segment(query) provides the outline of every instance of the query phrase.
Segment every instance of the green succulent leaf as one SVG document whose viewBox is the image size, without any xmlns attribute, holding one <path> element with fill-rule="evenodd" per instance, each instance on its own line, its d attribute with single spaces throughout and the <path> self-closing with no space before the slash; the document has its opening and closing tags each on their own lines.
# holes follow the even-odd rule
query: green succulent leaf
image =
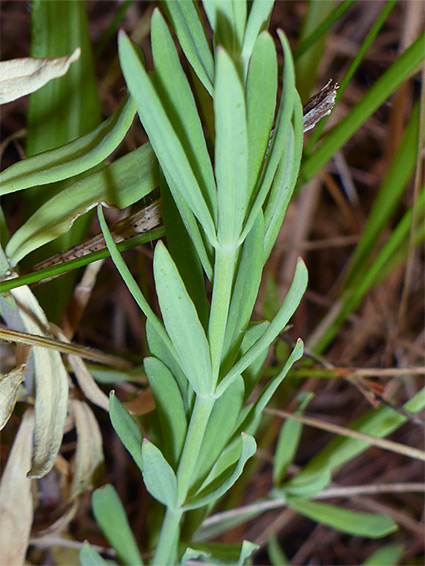
<svg viewBox="0 0 425 566">
<path fill-rule="evenodd" d="M 165 246 L 160 242 L 156 245 L 154 260 L 154 272 L 157 294 L 165 327 L 180 361 L 180 365 L 195 391 L 202 396 L 208 396 L 211 391 L 211 365 L 209 347 L 205 332 L 199 319 L 195 308 L 185 288 L 177 268 Z"/>
<path fill-rule="evenodd" d="M 143 467 L 141 454 L 142 442 L 143 439 L 141 431 L 131 415 L 120 402 L 116 397 L 115 393 L 113 390 L 110 394 L 110 418 L 113 426 L 125 447 L 128 451 L 139 468 L 142 472 Z"/>
<path fill-rule="evenodd" d="M 147 489 L 152 496 L 160 502 L 172 509 L 176 509 L 177 505 L 177 482 L 175 474 L 173 470 L 159 449 L 145 438 L 142 446 L 143 478 Z"/>
<path fill-rule="evenodd" d="M 391 517 L 379 514 L 360 512 L 322 503 L 305 500 L 295 499 L 288 499 L 288 505 L 293 509 L 313 520 L 331 527 L 339 531 L 355 536 L 360 536 L 368 538 L 382 538 L 396 531 L 398 526 Z"/>
<path fill-rule="evenodd" d="M 120 559 L 125 565 L 132 566 L 143 565 L 143 560 L 141 556 L 129 524 L 125 510 L 115 489 L 111 484 L 109 484 L 93 492 L 92 499 L 93 512 L 97 522 L 105 536 L 117 553 Z"/>
</svg>

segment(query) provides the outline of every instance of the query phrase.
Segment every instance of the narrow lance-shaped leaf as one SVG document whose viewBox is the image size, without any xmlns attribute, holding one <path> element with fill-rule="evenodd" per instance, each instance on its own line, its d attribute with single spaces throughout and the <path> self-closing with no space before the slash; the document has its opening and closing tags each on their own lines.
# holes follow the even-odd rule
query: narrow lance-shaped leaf
<svg viewBox="0 0 425 566">
<path fill-rule="evenodd" d="M 254 0 L 251 5 L 245 31 L 241 55 L 244 67 L 244 75 L 246 75 L 253 49 L 258 37 L 261 32 L 267 29 L 274 3 L 274 0 Z"/>
<path fill-rule="evenodd" d="M 130 153 L 103 169 L 77 182 L 51 198 L 34 213 L 14 234 L 6 247 L 6 252 L 10 259 L 12 265 L 16 265 L 19 261 L 29 253 L 65 233 L 69 229 L 76 217 L 85 213 L 100 202 L 120 208 L 124 208 L 136 202 L 149 193 L 158 185 L 159 179 L 158 165 L 149 143 Z"/>
<path fill-rule="evenodd" d="M 159 10 L 155 10 L 151 22 L 152 53 L 155 71 L 151 76 L 157 92 L 178 137 L 182 143 L 188 160 L 210 209 L 216 214 L 216 188 L 213 170 L 195 100 L 187 78 L 180 63 L 179 56 L 168 28 Z"/>
<path fill-rule="evenodd" d="M 104 534 L 117 553 L 121 561 L 128 566 L 142 565 L 143 561 L 130 527 L 125 510 L 115 489 L 110 483 L 94 492 L 92 498 L 93 511 L 96 521 L 101 528 Z"/>
<path fill-rule="evenodd" d="M 277 60 L 276 51 L 272 37 L 265 31 L 257 38 L 251 58 L 245 88 L 246 92 L 249 151 L 248 174 L 248 182 L 250 189 L 257 183 L 259 173 L 263 165 L 275 114 L 277 90 Z"/>
<path fill-rule="evenodd" d="M 359 512 L 327 504 L 317 502 L 290 498 L 288 501 L 288 506 L 313 520 L 331 527 L 339 531 L 356 536 L 360 536 L 368 538 L 382 538 L 397 530 L 397 525 L 391 517 L 378 514 Z"/>
<path fill-rule="evenodd" d="M 5 169 L 0 175 L 0 195 L 6 194 L 38 185 L 56 182 L 79 174 L 97 165 L 112 153 L 122 140 L 129 128 L 136 112 L 136 107 L 132 99 L 127 99 L 113 115 L 88 134 L 57 148 L 27 158 Z"/>
<path fill-rule="evenodd" d="M 244 384 L 242 378 L 240 377 L 231 384 L 220 398 L 216 400 L 208 422 L 197 462 L 197 471 L 199 478 L 204 478 L 217 460 L 225 447 L 234 431 L 244 398 Z"/>
<path fill-rule="evenodd" d="M 244 91 L 237 71 L 230 57 L 223 48 L 218 48 L 216 56 L 216 70 L 214 108 L 216 133 L 215 144 L 215 171 L 217 184 L 218 206 L 218 238 L 221 245 L 234 245 L 241 232 L 250 196 L 248 184 L 248 145 L 246 108 Z"/>
<path fill-rule="evenodd" d="M 226 387 L 254 361 L 273 341 L 285 326 L 295 311 L 303 295 L 307 285 L 308 276 L 306 267 L 303 261 L 299 259 L 297 265 L 293 281 L 289 291 L 279 311 L 264 333 L 239 360 L 229 372 L 222 380 L 217 388 L 217 395 L 220 396 Z"/>
<path fill-rule="evenodd" d="M 303 426 L 301 422 L 290 419 L 287 419 L 283 424 L 280 431 L 274 457 L 273 472 L 273 481 L 274 485 L 279 485 L 286 473 L 287 468 L 292 462 L 295 456 L 301 437 Z M 312 399 L 314 394 L 306 392 L 299 395 L 297 399 L 297 409 L 295 414 L 303 414 L 304 410 Z"/>
<path fill-rule="evenodd" d="M 113 426 L 125 447 L 131 455 L 139 468 L 142 472 L 143 467 L 141 454 L 142 438 L 142 434 L 134 419 L 116 397 L 113 390 L 110 395 L 110 418 Z"/>
<path fill-rule="evenodd" d="M 215 242 L 215 229 L 211 214 L 204 200 L 196 178 L 191 168 L 181 142 L 177 136 L 155 89 L 128 38 L 124 33 L 120 31 L 119 40 L 119 52 L 121 67 L 129 89 L 137 104 L 139 115 L 168 183 L 177 203 L 182 199 L 187 203 L 203 227 L 210 241 Z"/>
<path fill-rule="evenodd" d="M 283 217 L 281 213 L 282 206 L 276 210 L 275 202 L 279 196 L 276 189 L 268 198 L 270 190 L 275 179 L 277 169 L 286 170 L 288 179 L 292 168 L 294 144 L 290 137 L 291 133 L 291 120 L 296 99 L 295 80 L 295 73 L 291 53 L 287 39 L 284 35 L 280 34 L 285 56 L 282 81 L 282 94 L 275 129 L 270 144 L 269 152 L 256 188 L 256 199 L 252 207 L 241 238 L 244 238 L 254 222 L 260 208 L 266 203 L 264 214 L 266 227 L 270 225 L 271 218 L 279 217 L 281 222 Z M 265 260 L 272 249 L 269 243 L 265 248 Z"/>
<path fill-rule="evenodd" d="M 230 365 L 234 360 L 238 352 L 240 344 L 245 335 L 245 331 L 249 322 L 257 296 L 258 290 L 260 284 L 263 265 L 263 246 L 264 224 L 262 212 L 260 210 L 258 217 L 246 239 L 243 245 L 242 254 L 233 289 L 229 311 L 228 322 L 226 328 L 226 337 L 224 343 L 224 352 L 223 357 Z M 232 352 L 232 356 L 228 357 L 230 352 Z"/>
<path fill-rule="evenodd" d="M 241 475 L 245 464 L 250 457 L 255 454 L 256 448 L 256 443 L 254 437 L 242 433 L 241 448 L 241 454 L 234 470 L 229 474 L 225 472 L 191 499 L 185 506 L 186 510 L 198 508 L 217 500 L 228 491 Z"/>
<path fill-rule="evenodd" d="M 183 445 L 187 428 L 187 423 L 184 403 L 178 386 L 174 377 L 166 366 L 159 360 L 155 358 L 144 358 L 144 364 L 145 370 L 148 377 L 150 386 L 153 394 L 161 432 L 162 441 L 161 446 L 167 458 L 172 465 L 177 465 L 178 461 Z"/>
<path fill-rule="evenodd" d="M 143 478 L 147 489 L 153 497 L 166 506 L 172 509 L 176 509 L 177 503 L 177 482 L 175 474 L 173 470 L 159 449 L 153 444 L 144 438 L 142 449 L 143 471 Z"/>
<path fill-rule="evenodd" d="M 366 450 L 371 444 L 363 440 L 345 437 L 339 437 L 334 439 L 315 455 L 297 476 L 308 475 L 324 468 L 333 471 L 360 454 Z M 398 413 L 388 406 L 382 406 L 377 409 L 370 411 L 361 417 L 355 420 L 349 427 L 353 430 L 383 438 L 401 426 L 408 419 L 403 415 Z M 417 394 L 402 406 L 402 410 L 412 413 L 417 413 L 425 407 L 425 386 Z"/>
<path fill-rule="evenodd" d="M 199 79 L 212 97 L 213 95 L 213 88 L 214 66 L 213 60 L 204 29 L 193 1 L 177 2 L 174 0 L 165 0 L 164 3 L 180 44 L 186 57 Z"/>
<path fill-rule="evenodd" d="M 150 306 L 118 250 L 107 225 L 103 213 L 102 208 L 98 206 L 98 215 L 103 235 L 113 261 L 134 299 L 144 314 L 150 321 L 161 338 L 177 361 L 174 349 L 166 332 L 161 322 Z"/>
<path fill-rule="evenodd" d="M 302 357 L 304 350 L 303 343 L 299 338 L 296 345 L 284 366 L 277 376 L 268 384 L 252 407 L 251 411 L 247 415 L 241 427 L 242 429 L 253 433 L 256 431 L 264 409 L 280 384 L 286 376 L 294 363 Z"/>
<path fill-rule="evenodd" d="M 155 248 L 154 263 L 154 274 L 157 293 L 162 315 L 164 320 L 165 327 L 180 360 L 180 364 L 193 388 L 199 394 L 205 396 L 210 393 L 211 383 L 211 363 L 208 343 L 202 326 L 200 322 L 195 308 L 186 290 L 176 267 L 169 253 L 162 242 L 159 242 Z"/>
</svg>

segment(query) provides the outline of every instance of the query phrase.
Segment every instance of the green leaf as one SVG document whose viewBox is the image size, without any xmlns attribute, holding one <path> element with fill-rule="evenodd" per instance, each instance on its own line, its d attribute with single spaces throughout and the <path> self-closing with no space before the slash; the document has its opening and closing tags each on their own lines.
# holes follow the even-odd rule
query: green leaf
<svg viewBox="0 0 425 566">
<path fill-rule="evenodd" d="M 223 48 L 217 48 L 216 65 L 214 107 L 216 135 L 215 142 L 215 172 L 217 184 L 218 212 L 218 238 L 221 245 L 231 246 L 235 244 L 241 232 L 250 197 L 248 182 L 248 150 L 247 121 L 244 91 L 237 71 L 230 57 Z"/>
<path fill-rule="evenodd" d="M 177 384 L 173 376 L 169 370 L 160 360 L 153 358 L 144 358 L 144 366 L 154 398 L 160 426 L 162 439 L 161 446 L 167 458 L 173 466 L 177 466 L 186 434 L 187 424 L 185 409 L 183 400 Z"/>
<path fill-rule="evenodd" d="M 331 472 L 325 468 L 317 471 L 312 471 L 308 474 L 297 474 L 281 487 L 273 490 L 273 497 L 279 499 L 291 496 L 299 498 L 307 498 L 312 497 L 323 491 L 328 486 L 332 479 Z"/>
<path fill-rule="evenodd" d="M 275 378 L 271 380 L 263 390 L 258 398 L 245 418 L 240 428 L 249 432 L 255 432 L 259 424 L 263 411 L 278 387 L 286 376 L 294 363 L 302 357 L 304 350 L 303 342 L 299 339 L 298 339 L 297 343 L 283 368 Z M 261 337 L 259 341 L 263 340 Z"/>
<path fill-rule="evenodd" d="M 262 273 L 263 263 L 263 241 L 264 227 L 263 216 L 261 210 L 256 220 L 243 245 L 241 258 L 237 272 L 230 304 L 225 336 L 223 357 L 229 366 L 233 363 L 238 351 L 250 319 L 256 301 Z"/>
<path fill-rule="evenodd" d="M 258 382 L 268 353 L 268 347 L 266 347 L 251 363 L 244 371 L 242 375 L 245 385 L 245 401 L 248 399 Z M 242 356 L 265 332 L 269 325 L 269 321 L 264 321 L 259 323 L 251 322 L 249 328 L 245 331 L 241 345 L 240 350 Z"/>
<path fill-rule="evenodd" d="M 185 510 L 194 509 L 208 504 L 217 500 L 229 490 L 241 475 L 246 461 L 256 452 L 256 443 L 253 437 L 242 432 L 241 449 L 240 456 L 236 465 L 231 471 L 226 470 L 209 484 L 188 501 L 188 503 L 184 506 Z"/>
<path fill-rule="evenodd" d="M 109 250 L 106 247 L 95 252 L 58 264 L 45 268 L 36 270 L 12 279 L 7 279 L 0 282 L 0 293 L 22 286 L 31 284 L 54 276 L 61 275 L 66 272 L 72 270 L 85 266 L 96 261 L 110 256 Z M 117 244 L 117 248 L 121 253 L 146 243 L 152 244 L 156 240 L 164 236 L 165 232 L 164 227 L 161 226 L 122 241 Z"/>
<path fill-rule="evenodd" d="M 154 273 L 157 295 L 166 330 L 179 357 L 180 364 L 193 388 L 200 396 L 207 396 L 211 390 L 211 364 L 208 344 L 203 327 L 200 322 L 195 308 L 185 288 L 174 262 L 162 242 L 159 242 L 155 248 L 154 263 Z"/>
<path fill-rule="evenodd" d="M 100 121 L 100 112 L 98 94 L 85 4 L 75 0 L 61 3 L 36 0 L 31 7 L 32 36 L 31 57 L 55 57 L 72 53 L 76 47 L 81 47 L 81 58 L 72 65 L 67 75 L 50 83 L 30 96 L 29 103 L 26 152 L 31 155 L 60 146 L 87 133 L 97 126 Z"/>
<path fill-rule="evenodd" d="M 308 280 L 307 270 L 303 261 L 299 258 L 292 284 L 278 313 L 261 337 L 244 354 L 218 385 L 216 392 L 218 397 L 235 377 L 243 372 L 273 341 L 285 326 L 295 311 L 299 303 L 307 285 L 307 278 Z M 299 352 L 299 345 L 296 352 Z"/>
<path fill-rule="evenodd" d="M 304 474 L 309 475 L 316 471 L 327 469 L 331 472 L 365 451 L 370 445 L 368 442 L 356 439 L 345 437 L 339 437 L 333 440 L 314 457 L 303 469 L 297 476 L 299 482 Z M 354 430 L 381 438 L 385 437 L 406 422 L 406 417 L 398 413 L 389 407 L 382 406 L 377 409 L 370 411 L 352 423 L 349 427 Z M 425 407 L 425 388 L 422 388 L 413 398 L 403 405 L 402 409 L 408 412 L 415 413 L 421 410 Z"/>
<path fill-rule="evenodd" d="M 268 541 L 267 548 L 267 554 L 269 559 L 272 566 L 289 566 L 290 562 L 280 545 L 278 539 L 277 534 L 273 533 L 270 537 Z"/>
<path fill-rule="evenodd" d="M 115 392 L 111 390 L 110 397 L 110 416 L 111 422 L 117 434 L 139 468 L 142 472 L 143 466 L 141 453 L 142 445 L 142 434 L 138 426 L 130 414 L 116 397 Z"/>
<path fill-rule="evenodd" d="M 143 565 L 143 561 L 130 527 L 125 510 L 115 489 L 110 483 L 94 492 L 92 496 L 92 507 L 95 518 L 103 533 L 111 545 L 115 550 L 121 561 L 126 565 L 130 566 Z"/>
<path fill-rule="evenodd" d="M 16 191 L 39 185 L 60 181 L 79 174 L 97 165 L 113 152 L 122 140 L 129 128 L 136 112 L 136 107 L 132 99 L 126 99 L 117 111 L 108 119 L 88 134 L 57 148 L 27 158 L 9 167 L 0 174 L 0 196 Z"/>
<path fill-rule="evenodd" d="M 377 550 L 371 555 L 363 562 L 363 566 L 390 566 L 400 564 L 401 559 L 405 551 L 403 545 L 399 544 L 387 544 Z"/>
<path fill-rule="evenodd" d="M 193 560 L 200 559 L 204 560 L 211 557 L 211 553 L 206 550 L 202 550 L 202 548 L 197 548 L 187 547 L 180 561 L 180 566 L 186 566 L 187 563 Z"/>
<path fill-rule="evenodd" d="M 146 322 L 146 331 L 149 347 L 151 354 L 160 360 L 171 372 L 179 388 L 183 400 L 185 404 L 185 413 L 191 405 L 190 400 L 188 397 L 188 387 L 189 385 L 176 357 L 174 350 L 169 348 L 169 342 L 164 342 L 163 338 L 157 331 L 154 325 L 148 319 Z"/>
<path fill-rule="evenodd" d="M 293 461 L 300 442 L 303 426 L 301 422 L 291 419 L 287 419 L 282 426 L 279 435 L 274 457 L 273 472 L 273 482 L 275 486 L 279 485 L 286 473 L 289 466 Z M 298 407 L 294 414 L 302 415 L 305 409 L 313 398 L 313 394 L 307 392 L 297 397 Z"/>
<path fill-rule="evenodd" d="M 299 171 L 303 147 L 303 122 L 301 101 L 295 87 L 294 71 L 292 57 L 288 41 L 282 32 L 277 31 L 281 41 L 285 56 L 284 81 L 287 80 L 287 85 L 284 84 L 281 102 L 283 108 L 277 123 L 276 146 L 279 147 L 282 142 L 278 141 L 279 136 L 283 134 L 284 138 L 284 150 L 281 158 L 277 155 L 278 165 L 276 174 L 273 178 L 270 194 L 265 211 L 265 221 L 266 227 L 264 248 L 265 248 L 264 262 L 269 255 L 279 232 L 294 190 Z M 275 146 L 273 140 L 271 150 L 270 161 L 274 159 Z M 289 117 L 293 122 L 293 127 L 288 120 L 288 112 L 290 112 Z"/>
<path fill-rule="evenodd" d="M 258 545 L 245 540 L 241 543 L 223 543 L 211 542 L 199 544 L 192 544 L 186 550 L 181 559 L 180 565 L 193 564 L 196 559 L 202 559 L 202 564 L 215 565 L 224 565 L 241 566 L 245 564 L 251 564 L 248 561 L 254 551 L 260 548 Z"/>
<path fill-rule="evenodd" d="M 245 237 L 247 232 L 251 227 L 259 210 L 267 203 L 264 211 L 266 230 L 274 216 L 280 219 L 280 225 L 276 219 L 274 223 L 279 229 L 283 218 L 282 207 L 276 209 L 275 201 L 280 198 L 279 189 L 283 191 L 289 200 L 291 193 L 290 187 L 282 186 L 283 171 L 287 172 L 285 178 L 289 184 L 293 169 L 297 166 L 295 155 L 296 144 L 294 143 L 291 122 L 295 103 L 300 104 L 295 88 L 295 77 L 293 63 L 289 45 L 284 35 L 279 33 L 285 56 L 285 61 L 283 72 L 282 94 L 275 128 L 270 145 L 269 151 L 260 176 L 256 190 L 256 200 L 252 207 L 241 238 Z M 275 241 L 266 241 L 264 260 L 266 260 Z M 278 168 L 280 171 L 279 186 L 275 179 Z M 272 194 L 268 197 L 272 184 L 276 187 Z M 302 145 L 302 133 L 301 138 Z"/>
<path fill-rule="evenodd" d="M 260 515 L 263 511 L 260 506 L 253 505 L 239 509 L 234 513 L 225 514 L 220 520 L 219 522 L 213 522 L 202 525 L 199 528 L 193 535 L 193 540 L 197 542 L 206 541 L 213 539 L 224 533 L 230 532 L 235 527 L 245 524 L 250 520 Z"/>
<path fill-rule="evenodd" d="M 122 258 L 110 233 L 103 214 L 102 208 L 98 206 L 98 216 L 103 235 L 113 261 L 134 299 L 147 318 L 155 328 L 161 339 L 170 351 L 177 361 L 177 356 L 166 332 L 161 322 L 151 308 L 126 264 Z"/>
<path fill-rule="evenodd" d="M 220 398 L 216 400 L 208 422 L 197 462 L 197 476 L 203 479 L 219 457 L 225 446 L 235 429 L 244 398 L 244 385 L 241 377 L 231 384 Z"/>
<path fill-rule="evenodd" d="M 201 322 L 205 330 L 208 326 L 208 321 L 210 304 L 207 298 L 203 269 L 201 260 L 197 254 L 196 249 L 184 224 L 163 175 L 161 175 L 160 183 L 162 216 L 167 236 L 167 247 L 172 257 L 178 268 L 186 288 L 197 310 Z M 210 274 L 206 274 L 209 279 L 212 280 L 212 270 Z"/>
<path fill-rule="evenodd" d="M 106 566 L 111 563 L 116 564 L 118 563 L 110 561 L 105 561 L 102 557 L 88 542 L 84 542 L 83 546 L 82 546 L 79 554 L 79 558 L 80 566 Z"/>
<path fill-rule="evenodd" d="M 277 57 L 273 40 L 267 32 L 263 32 L 256 40 L 249 67 L 246 83 L 247 117 L 248 129 L 249 156 L 248 167 L 248 185 L 250 189 L 254 187 L 263 164 L 274 118 L 276 105 L 277 85 Z M 256 4 L 267 4 L 267 2 L 260 3 Z"/>
<path fill-rule="evenodd" d="M 293 509 L 306 516 L 312 520 L 348 534 L 368 538 L 382 538 L 396 531 L 397 525 L 392 518 L 384 515 L 371 513 L 361 512 L 345 509 L 332 505 L 305 500 L 293 499 L 288 499 L 288 506 Z"/>
<path fill-rule="evenodd" d="M 151 76 L 158 95 L 177 136 L 181 142 L 191 168 L 198 182 L 205 200 L 215 216 L 216 210 L 216 188 L 213 170 L 196 104 L 186 76 L 181 66 L 177 51 L 167 26 L 159 10 L 155 10 L 151 22 L 152 53 L 155 71 Z"/>
<path fill-rule="evenodd" d="M 267 30 L 274 3 L 274 0 L 254 0 L 251 5 L 245 31 L 241 55 L 244 68 L 244 76 L 246 76 L 247 69 L 253 62 L 251 58 L 253 53 L 254 47 L 259 35 L 262 31 Z"/>
<path fill-rule="evenodd" d="M 128 38 L 124 33 L 120 31 L 119 40 L 119 52 L 121 67 L 129 89 L 136 102 L 142 124 L 145 129 L 178 206 L 183 201 L 188 206 L 204 228 L 210 242 L 215 242 L 215 228 L 211 214 L 204 200 L 197 180 L 191 167 L 184 149 L 179 139 L 156 91 Z"/>
<path fill-rule="evenodd" d="M 26 143 L 26 155 L 30 156 L 62 145 L 88 133 L 100 124 L 101 118 L 95 72 L 91 50 L 91 45 L 85 3 L 73 0 L 64 3 L 35 0 L 31 7 L 31 55 L 35 57 L 55 57 L 72 53 L 77 47 L 81 47 L 81 57 L 73 64 L 66 75 L 47 84 L 29 97 L 27 118 Z M 74 276 L 70 274 L 61 281 L 59 293 L 54 282 L 49 290 L 45 287 L 37 289 L 36 293 L 48 315 L 50 320 L 57 321 L 63 313 L 71 297 Z M 33 187 L 31 191 L 27 192 L 22 202 L 21 217 L 25 221 L 49 198 L 70 184 L 68 180 L 49 185 L 47 195 L 44 187 Z M 86 236 L 91 218 L 87 216 L 81 218 L 61 240 L 50 245 L 49 256 L 68 248 Z M 55 301 L 50 300 L 53 293 L 56 297 Z M 39 255 L 34 262 L 41 261 Z"/>
<path fill-rule="evenodd" d="M 210 24 L 214 32 L 214 46 L 222 45 L 231 55 L 233 59 L 237 59 L 240 55 L 244 36 L 247 12 L 247 4 L 246 0 L 207 0 L 203 5 Z"/>
<path fill-rule="evenodd" d="M 158 185 L 159 180 L 157 163 L 149 143 L 145 145 L 119 159 L 114 163 L 66 188 L 50 199 L 35 212 L 27 222 L 17 230 L 10 240 L 6 248 L 6 252 L 14 266 L 30 252 L 51 241 L 66 232 L 76 217 L 86 212 L 96 204 L 100 202 L 105 202 L 110 206 L 124 208 L 136 202 L 149 193 Z"/>
<path fill-rule="evenodd" d="M 165 6 L 169 17 L 171 21 L 179 42 L 187 59 L 191 65 L 197 76 L 211 96 L 213 95 L 214 64 L 210 49 L 203 26 L 193 1 L 177 2 L 174 0 L 165 0 L 163 3 Z"/>
<path fill-rule="evenodd" d="M 143 476 L 144 482 L 148 491 L 153 497 L 166 506 L 172 509 L 176 509 L 177 503 L 177 482 L 175 474 L 169 463 L 168 463 L 159 449 L 153 444 L 144 438 L 142 448 Z"/>
</svg>

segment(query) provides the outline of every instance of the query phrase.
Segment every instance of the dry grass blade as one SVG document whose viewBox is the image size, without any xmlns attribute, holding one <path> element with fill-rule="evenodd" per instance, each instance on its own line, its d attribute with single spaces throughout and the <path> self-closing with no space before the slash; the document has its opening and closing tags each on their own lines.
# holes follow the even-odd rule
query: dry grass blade
<svg viewBox="0 0 425 566">
<path fill-rule="evenodd" d="M 33 346 L 37 346 L 58 351 L 64 354 L 71 354 L 118 369 L 129 369 L 132 364 L 120 358 L 106 354 L 81 346 L 64 342 L 47 337 L 3 328 L 0 331 L 0 340 Z"/>
</svg>

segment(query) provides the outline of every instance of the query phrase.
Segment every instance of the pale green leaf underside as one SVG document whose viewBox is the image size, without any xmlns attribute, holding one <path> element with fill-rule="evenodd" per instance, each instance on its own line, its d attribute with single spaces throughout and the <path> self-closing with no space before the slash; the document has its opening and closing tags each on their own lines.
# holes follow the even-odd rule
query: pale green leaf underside
<svg viewBox="0 0 425 566">
<path fill-rule="evenodd" d="M 149 143 L 119 159 L 114 163 L 66 188 L 43 205 L 14 234 L 6 247 L 6 253 L 9 257 L 12 265 L 16 265 L 20 260 L 34 250 L 58 237 L 66 232 L 76 217 L 86 212 L 100 202 L 119 208 L 124 208 L 136 202 L 148 194 L 158 185 L 159 176 L 157 163 Z"/>
<path fill-rule="evenodd" d="M 0 196 L 16 191 L 36 186 L 55 182 L 75 176 L 97 165 L 112 153 L 122 140 L 129 128 L 136 112 L 136 106 L 132 100 L 128 99 L 112 116 L 90 133 L 65 145 L 27 158 L 9 167 L 0 174 Z"/>
</svg>

